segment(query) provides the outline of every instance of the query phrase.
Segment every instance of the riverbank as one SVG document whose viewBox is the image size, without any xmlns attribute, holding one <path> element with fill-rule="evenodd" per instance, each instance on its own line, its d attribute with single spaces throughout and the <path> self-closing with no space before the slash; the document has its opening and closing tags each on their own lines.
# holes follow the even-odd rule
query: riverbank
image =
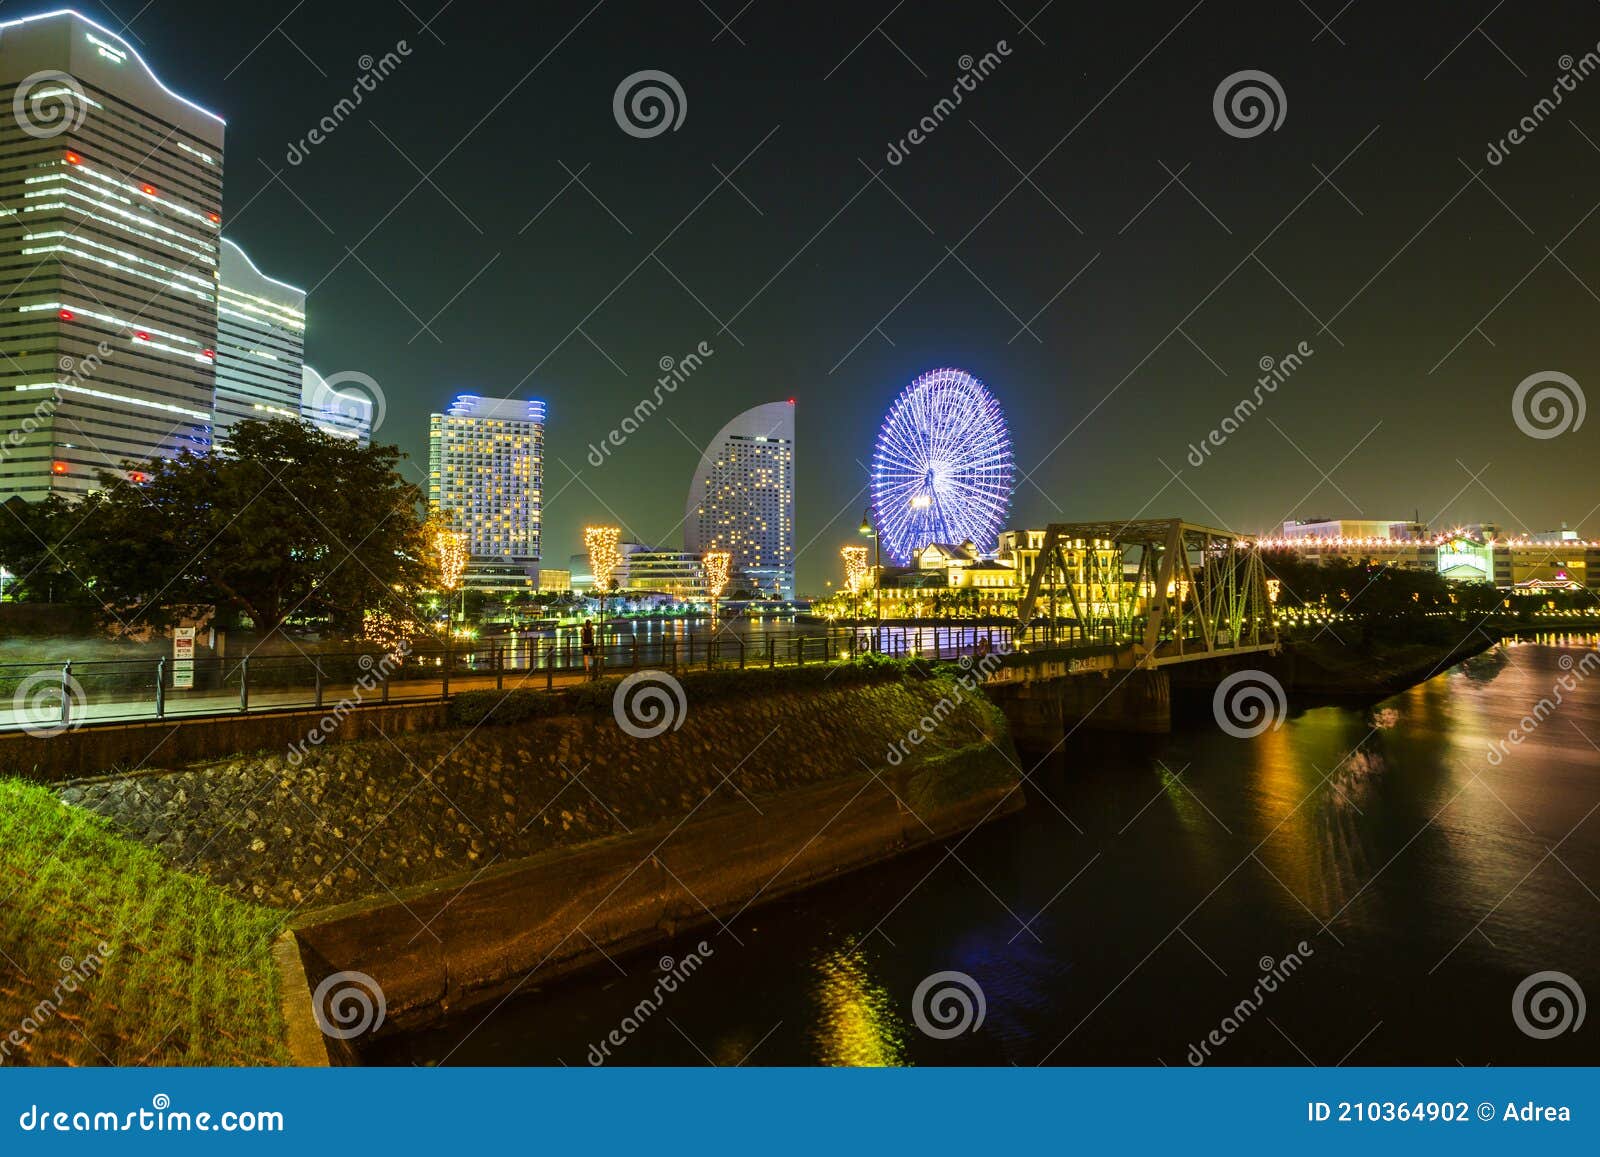
<svg viewBox="0 0 1600 1157">
<path fill-rule="evenodd" d="M 711 806 L 744 806 L 742 796 L 766 795 L 884 766 L 886 752 L 935 707 L 958 696 L 956 680 L 902 663 L 876 662 L 823 668 L 686 673 L 673 684 L 664 672 L 633 686 L 664 713 L 650 718 L 647 700 L 617 708 L 621 679 L 611 678 L 558 691 L 466 692 L 452 699 L 445 728 L 243 754 L 184 767 L 91 778 L 61 785 L 62 800 L 109 818 L 120 832 L 157 850 L 171 863 L 196 871 L 243 899 L 285 909 L 322 907 L 378 896 L 550 851 L 622 835 Z M 949 752 L 985 736 L 1008 746 L 1004 721 L 980 694 L 966 693 L 948 723 L 927 741 L 923 755 Z"/>
<path fill-rule="evenodd" d="M 252 966 L 269 967 L 268 938 L 283 925 L 294 929 L 305 980 L 287 986 L 290 1009 L 311 1015 L 311 991 L 336 974 L 363 972 L 378 986 L 391 1032 L 494 996 L 537 975 L 540 982 L 701 924 L 714 925 L 745 909 L 949 836 L 1022 806 L 1015 751 L 1003 716 L 962 672 L 876 659 L 862 663 L 742 672 L 644 673 L 552 692 L 471 692 L 452 699 L 446 729 L 235 756 L 190 766 L 89 779 L 28 790 L 103 839 L 83 852 L 76 874 L 101 881 L 125 876 L 134 852 L 154 894 L 163 872 L 187 888 L 167 909 L 174 930 L 201 919 L 238 935 L 253 929 Z M 184 976 L 187 963 L 158 955 L 157 970 Z M 19 925 L 4 940 L 26 943 L 30 933 Z M 115 900 L 96 893 L 89 906 Z"/>
<path fill-rule="evenodd" d="M 1447 642 L 1409 642 L 1349 646 L 1331 636 L 1287 641 L 1269 667 L 1290 694 L 1315 698 L 1381 698 L 1397 694 L 1493 647 L 1499 637 L 1475 630 L 1468 637 Z"/>
<path fill-rule="evenodd" d="M 1298 706 L 1252 739 L 1226 732 L 1206 715 L 1170 733 L 1135 735 L 1080 729 L 1044 763 L 1028 759 L 1030 805 L 961 841 L 958 861 L 936 845 L 727 921 L 730 931 L 694 932 L 552 985 L 529 984 L 487 1018 L 480 1011 L 389 1043 L 370 1059 L 396 1065 L 585 1065 L 663 977 L 658 958 L 685 959 L 704 938 L 716 953 L 604 1062 L 632 1066 L 905 1064 L 919 1066 L 1170 1065 L 1178 1069 L 1268 970 L 1296 951 L 1304 964 L 1206 1060 L 1212 1066 L 1576 1065 L 1594 1061 L 1593 1025 L 1541 1039 L 1524 1034 L 1510 1000 L 1524 978 L 1546 969 L 1567 972 L 1595 997 L 1585 969 L 1600 955 L 1600 928 L 1586 884 L 1600 879 L 1600 812 L 1577 824 L 1596 801 L 1596 752 L 1583 736 L 1600 738 L 1600 681 L 1592 676 L 1568 692 L 1590 641 L 1496 648 L 1387 701 Z M 916 1021 L 918 986 L 944 969 L 967 973 L 987 1007 L 982 1026 L 951 1037 L 931 1037 Z M 1563 686 L 1559 709 L 1496 764 L 1485 756 L 1555 686 Z"/>
</svg>

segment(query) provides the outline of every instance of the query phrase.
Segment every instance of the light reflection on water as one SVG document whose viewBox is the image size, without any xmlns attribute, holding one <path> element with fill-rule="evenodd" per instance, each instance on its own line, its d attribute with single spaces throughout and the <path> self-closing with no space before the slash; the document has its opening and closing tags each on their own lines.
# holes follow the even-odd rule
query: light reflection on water
<svg viewBox="0 0 1600 1157">
<path fill-rule="evenodd" d="M 1182 1064 L 1187 1051 L 1250 991 L 1260 957 L 1279 959 L 1303 939 L 1315 951 L 1262 1016 L 1230 1038 L 1211 1063 L 1528 1064 L 1600 1062 L 1600 1037 L 1585 1032 L 1537 1042 L 1514 1029 L 1509 995 L 1524 976 L 1547 968 L 1568 972 L 1600 995 L 1600 814 L 1600 676 L 1585 680 L 1497 766 L 1487 753 L 1567 673 L 1559 658 L 1593 650 L 1593 637 L 1508 644 L 1379 704 L 1307 707 L 1253 740 L 1232 739 L 1211 725 L 1207 706 L 1162 737 L 1077 733 L 1062 752 L 1039 767 L 1025 810 L 940 847 L 921 850 L 743 916 L 705 971 L 675 994 L 668 1014 L 631 1039 L 614 1064 L 903 1064 Z M 586 1042 L 637 1001 L 650 962 L 642 957 L 625 978 L 592 974 L 509 1003 L 466 1039 L 450 1063 L 554 1063 L 581 1058 Z M 949 968 L 969 973 L 984 989 L 988 1015 L 980 1031 L 949 1040 L 928 1039 L 911 1022 L 910 996 L 924 976 Z M 478 1018 L 393 1043 L 377 1060 L 424 1061 L 448 1054 Z"/>
<path fill-rule="evenodd" d="M 907 1024 L 901 1020 L 888 989 L 872 977 L 868 957 L 857 944 L 831 950 L 811 964 L 815 975 L 812 990 L 818 1009 L 811 1029 L 815 1040 L 817 1063 L 833 1066 L 892 1066 L 904 1064 L 903 1045 Z"/>
</svg>

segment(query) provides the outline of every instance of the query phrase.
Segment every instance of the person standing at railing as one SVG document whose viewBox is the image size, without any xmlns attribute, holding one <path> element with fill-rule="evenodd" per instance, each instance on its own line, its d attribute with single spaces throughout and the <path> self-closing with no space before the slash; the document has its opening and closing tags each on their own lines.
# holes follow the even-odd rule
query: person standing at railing
<svg viewBox="0 0 1600 1157">
<path fill-rule="evenodd" d="M 586 619 L 581 630 L 581 649 L 585 672 L 592 678 L 596 677 L 597 673 L 594 668 L 596 655 L 595 634 L 592 619 Z"/>
</svg>

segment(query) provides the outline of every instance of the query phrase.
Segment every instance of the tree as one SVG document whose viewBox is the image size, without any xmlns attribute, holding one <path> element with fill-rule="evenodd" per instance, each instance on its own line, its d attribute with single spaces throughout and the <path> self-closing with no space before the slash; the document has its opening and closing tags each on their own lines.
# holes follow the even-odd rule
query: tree
<svg viewBox="0 0 1600 1157">
<path fill-rule="evenodd" d="M 83 601 L 86 596 L 81 582 L 71 574 L 66 541 L 78 528 L 71 504 L 57 494 L 42 501 L 30 503 L 16 495 L 0 506 L 0 563 L 12 576 L 6 583 L 6 592 L 18 601 Z"/>
<path fill-rule="evenodd" d="M 357 633 L 366 609 L 407 612 L 429 578 L 418 491 L 394 470 L 402 455 L 396 446 L 362 447 L 294 420 L 239 423 L 230 436 L 231 457 L 183 455 L 174 460 L 136 464 L 145 479 L 137 484 L 103 473 L 104 489 L 86 498 L 82 510 L 83 528 L 68 539 L 68 552 L 103 604 L 122 619 L 167 623 L 189 605 L 215 605 L 225 620 L 244 616 L 263 633 L 277 628 L 290 616 L 323 616 L 341 633 Z"/>
</svg>

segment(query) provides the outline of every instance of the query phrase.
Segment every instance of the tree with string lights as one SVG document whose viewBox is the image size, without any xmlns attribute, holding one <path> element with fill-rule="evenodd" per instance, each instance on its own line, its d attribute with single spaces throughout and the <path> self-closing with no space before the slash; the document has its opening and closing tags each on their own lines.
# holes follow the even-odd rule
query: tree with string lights
<svg viewBox="0 0 1600 1157">
<path fill-rule="evenodd" d="M 619 546 L 621 529 L 614 526 L 590 526 L 584 530 L 584 540 L 595 591 L 601 595 L 601 619 L 603 624 L 605 616 L 605 593 L 613 587 L 614 577 L 621 560 Z"/>
<path fill-rule="evenodd" d="M 710 597 L 713 618 L 716 617 L 718 600 L 729 582 L 731 566 L 731 552 L 720 550 L 706 551 L 702 559 L 702 567 L 707 591 Z"/>
</svg>

